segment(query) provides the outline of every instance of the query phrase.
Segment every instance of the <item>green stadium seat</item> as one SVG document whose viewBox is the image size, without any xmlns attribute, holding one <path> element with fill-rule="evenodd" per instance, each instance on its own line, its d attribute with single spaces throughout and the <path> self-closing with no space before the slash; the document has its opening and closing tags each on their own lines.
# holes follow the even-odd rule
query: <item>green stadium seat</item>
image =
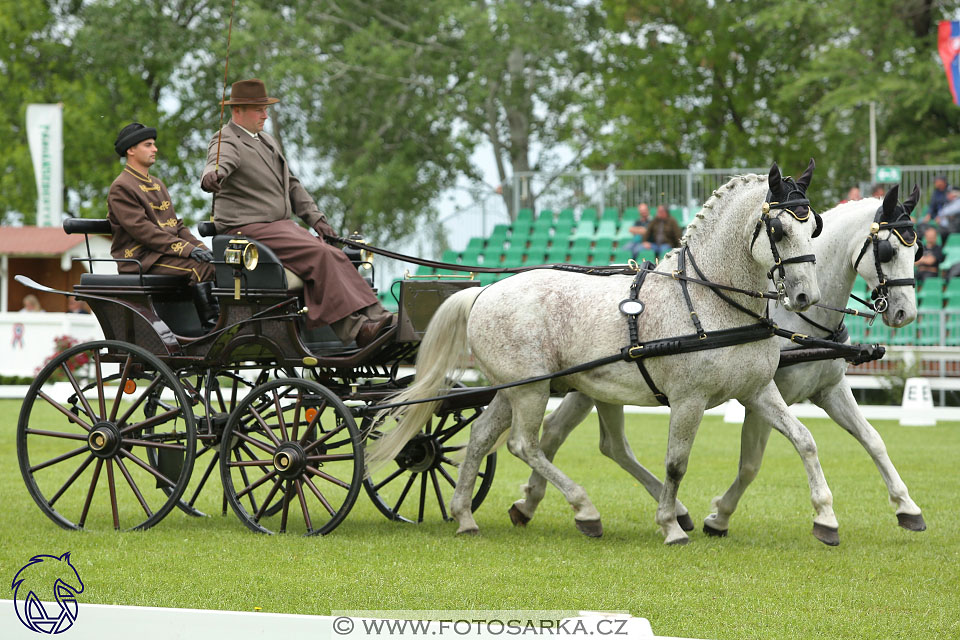
<svg viewBox="0 0 960 640">
<path fill-rule="evenodd" d="M 592 237 L 574 237 L 571 244 L 571 250 L 589 250 L 593 242 Z"/>
<path fill-rule="evenodd" d="M 613 241 L 608 238 L 597 238 L 594 244 L 594 254 L 599 254 L 604 252 L 608 253 L 612 253 L 613 249 Z"/>
<path fill-rule="evenodd" d="M 502 247 L 490 247 L 483 252 L 483 267 L 496 267 L 500 265 L 500 259 L 503 251 Z"/>
<path fill-rule="evenodd" d="M 504 260 L 501 266 L 506 267 L 515 267 L 523 265 L 523 257 L 526 251 L 525 247 L 519 246 L 521 247 L 511 247 L 504 253 Z"/>
<path fill-rule="evenodd" d="M 474 266 L 480 266 L 480 258 L 481 252 L 477 251 L 465 250 L 461 257 L 461 264 L 465 265 Z"/>
<path fill-rule="evenodd" d="M 890 328 L 882 322 L 881 318 L 877 318 L 874 322 L 873 326 L 868 328 L 868 339 L 870 343 L 876 343 L 886 345 L 891 344 L 892 337 Z"/>
<path fill-rule="evenodd" d="M 921 290 L 926 291 L 930 289 L 936 289 L 940 291 L 944 290 L 945 283 L 944 279 L 940 277 L 929 277 L 919 282 Z M 960 238 L 959 234 L 957 238 Z"/>
<path fill-rule="evenodd" d="M 941 344 L 941 314 L 938 310 L 934 312 L 919 313 L 917 321 L 918 335 L 918 344 L 922 346 L 935 346 Z"/>
<path fill-rule="evenodd" d="M 485 238 L 476 236 L 470 238 L 466 247 L 465 252 L 480 252 L 484 247 L 486 243 Z"/>
<path fill-rule="evenodd" d="M 944 300 L 946 309 L 960 312 L 960 290 L 955 290 L 951 291 L 949 287 L 944 296 Z"/>
<path fill-rule="evenodd" d="M 917 327 L 915 323 L 912 323 L 908 325 L 900 328 L 890 330 L 892 334 L 891 340 L 891 344 L 899 346 L 916 345 L 917 343 Z M 876 322 L 883 322 L 879 318 Z"/>
<path fill-rule="evenodd" d="M 858 316 L 849 316 L 843 321 L 849 333 L 851 342 L 856 343 L 867 343 L 866 319 Z"/>
<path fill-rule="evenodd" d="M 636 259 L 637 262 L 640 263 L 644 260 L 651 262 L 656 262 L 656 254 L 653 250 L 649 249 L 641 249 L 638 253 Z"/>
<path fill-rule="evenodd" d="M 492 273 L 480 273 L 477 278 L 482 287 L 496 282 L 498 274 Z"/>
<path fill-rule="evenodd" d="M 452 250 L 445 250 L 442 255 L 441 261 L 447 263 L 457 263 L 460 257 L 460 253 Z"/>
<path fill-rule="evenodd" d="M 568 249 L 566 246 L 552 246 L 548 251 L 546 257 L 546 263 L 563 263 L 567 261 Z"/>
<path fill-rule="evenodd" d="M 510 237 L 511 240 L 520 239 L 526 240 L 531 234 L 531 224 L 518 222 L 512 225 Z"/>
<path fill-rule="evenodd" d="M 591 265 L 608 265 L 613 263 L 612 256 L 612 251 L 597 251 L 595 248 L 591 253 Z"/>
<path fill-rule="evenodd" d="M 960 234 L 950 234 L 947 239 L 943 247 L 944 249 L 948 248 L 960 248 Z"/>
<path fill-rule="evenodd" d="M 591 238 L 595 235 L 596 227 L 593 222 L 581 220 L 577 225 L 576 229 L 573 233 L 571 238 L 575 239 L 581 237 Z"/>
<path fill-rule="evenodd" d="M 525 255 L 525 259 L 524 264 L 528 265 L 535 264 L 544 264 L 547 262 L 546 257 L 547 253 L 545 249 L 536 249 L 530 248 Z"/>
<path fill-rule="evenodd" d="M 431 267 L 421 265 L 417 267 L 416 274 L 418 276 L 428 276 L 435 275 L 435 269 Z"/>
<path fill-rule="evenodd" d="M 576 250 L 571 250 L 570 255 L 568 262 L 574 264 L 585 265 L 589 263 L 589 249 L 574 249 Z"/>
<path fill-rule="evenodd" d="M 534 229 L 529 238 L 529 242 L 532 244 L 541 244 L 539 243 L 547 244 L 551 241 L 551 236 L 548 230 L 547 231 Z"/>
<path fill-rule="evenodd" d="M 557 223 L 565 222 L 569 222 L 572 226 L 575 220 L 574 212 L 572 208 L 565 208 L 560 211 L 557 217 Z"/>
<path fill-rule="evenodd" d="M 606 207 L 603 212 L 601 218 L 601 222 L 606 221 L 612 221 L 616 224 L 618 224 L 620 219 L 620 212 L 618 208 L 614 207 Z"/>
<path fill-rule="evenodd" d="M 937 310 L 943 309 L 944 299 L 942 291 L 938 288 L 925 285 L 917 295 L 918 309 Z"/>
<path fill-rule="evenodd" d="M 542 253 L 546 253 L 548 246 L 548 239 L 544 238 L 538 238 L 536 239 L 532 239 L 527 249 L 527 253 L 530 254 L 539 252 Z"/>
<path fill-rule="evenodd" d="M 597 212 L 595 208 L 587 207 L 582 210 L 579 220 L 582 221 L 589 221 L 596 224 L 598 220 Z"/>
<path fill-rule="evenodd" d="M 549 210 L 544 210 L 533 224 L 533 229 L 534 233 L 541 231 L 549 233 L 554 224 L 553 216 L 553 212 Z"/>
<path fill-rule="evenodd" d="M 518 210 L 515 222 L 518 223 L 532 225 L 534 217 L 533 209 L 527 208 L 522 208 Z"/>
<path fill-rule="evenodd" d="M 669 213 L 677 222 L 681 227 L 685 226 L 685 216 L 683 208 L 675 205 L 668 206 Z"/>
<path fill-rule="evenodd" d="M 595 234 L 597 238 L 607 238 L 612 241 L 617 236 L 616 225 L 613 221 L 606 220 L 599 223 Z"/>
<path fill-rule="evenodd" d="M 945 342 L 945 346 L 960 346 L 960 312 L 954 313 L 946 313 L 944 316 L 944 329 L 946 333 Z"/>
<path fill-rule="evenodd" d="M 614 252 L 612 260 L 614 264 L 624 264 L 633 258 L 631 251 L 625 248 L 619 248 Z"/>
<path fill-rule="evenodd" d="M 558 222 L 553 230 L 553 234 L 554 242 L 556 242 L 558 238 L 565 238 L 569 239 L 573 232 L 574 224 L 571 222 Z"/>
</svg>

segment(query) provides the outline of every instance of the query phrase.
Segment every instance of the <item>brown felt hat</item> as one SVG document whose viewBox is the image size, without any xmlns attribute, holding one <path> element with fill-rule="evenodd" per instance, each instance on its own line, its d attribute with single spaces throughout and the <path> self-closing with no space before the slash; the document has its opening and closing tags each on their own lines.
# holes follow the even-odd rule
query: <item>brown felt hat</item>
<svg viewBox="0 0 960 640">
<path fill-rule="evenodd" d="M 231 94 L 230 99 L 224 101 L 223 105 L 270 105 L 279 102 L 279 98 L 267 97 L 265 86 L 261 80 L 254 78 L 233 83 L 231 87 Z"/>
</svg>

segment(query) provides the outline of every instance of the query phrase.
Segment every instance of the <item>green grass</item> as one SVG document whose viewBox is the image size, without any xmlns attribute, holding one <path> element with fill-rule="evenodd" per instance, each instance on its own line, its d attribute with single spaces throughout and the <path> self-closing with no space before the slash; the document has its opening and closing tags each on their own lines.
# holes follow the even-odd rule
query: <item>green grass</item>
<svg viewBox="0 0 960 640">
<path fill-rule="evenodd" d="M 527 475 L 524 464 L 502 452 L 493 489 L 477 515 L 481 536 L 456 538 L 454 523 L 433 522 L 418 526 L 387 522 L 362 495 L 344 524 L 324 539 L 252 535 L 231 513 L 221 518 L 217 491 L 208 492 L 202 508 L 215 516 L 196 520 L 176 511 L 146 532 L 66 532 L 41 514 L 24 488 L 14 450 L 18 402 L 0 400 L 0 537 L 0 576 L 9 579 L 32 555 L 70 552 L 85 584 L 83 602 L 134 605 L 326 614 L 335 609 L 624 610 L 649 619 L 656 634 L 706 638 L 943 638 L 960 636 L 960 536 L 957 519 L 960 424 L 910 430 L 889 422 L 876 423 L 912 496 L 923 509 L 929 530 L 916 534 L 899 529 L 874 464 L 854 440 L 829 421 L 806 421 L 817 441 L 840 524 L 841 547 L 827 548 L 811 536 L 812 510 L 801 461 L 782 436 L 772 435 L 763 469 L 732 520 L 729 538 L 714 540 L 695 530 L 687 547 L 665 547 L 653 521 L 655 505 L 638 484 L 598 452 L 595 417 L 575 432 L 557 458 L 558 466 L 584 486 L 603 516 L 604 537 L 588 540 L 575 530 L 570 509 L 552 488 L 527 529 L 512 528 L 506 513 Z M 712 497 L 730 485 L 737 464 L 740 428 L 709 417 L 702 426 L 680 494 L 699 527 Z M 661 476 L 667 418 L 628 416 L 628 431 L 641 462 Z"/>
</svg>

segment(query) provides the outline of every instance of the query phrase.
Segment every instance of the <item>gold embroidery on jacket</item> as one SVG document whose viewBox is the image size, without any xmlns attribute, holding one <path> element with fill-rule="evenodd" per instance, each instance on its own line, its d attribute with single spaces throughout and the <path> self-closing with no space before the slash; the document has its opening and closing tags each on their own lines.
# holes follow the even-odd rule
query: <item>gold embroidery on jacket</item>
<svg viewBox="0 0 960 640">
<path fill-rule="evenodd" d="M 139 246 L 141 245 L 137 245 L 132 248 L 126 249 L 124 251 L 124 258 L 133 258 L 136 250 L 141 247 Z"/>
<path fill-rule="evenodd" d="M 149 187 L 143 184 L 140 184 L 139 187 L 143 192 L 160 191 L 160 185 L 156 184 L 153 184 Z"/>
<path fill-rule="evenodd" d="M 156 210 L 165 211 L 170 208 L 171 204 L 169 201 L 162 201 L 162 204 L 158 205 L 151 203 L 151 207 Z"/>
<path fill-rule="evenodd" d="M 178 221 L 177 218 L 172 218 L 165 221 L 161 221 L 158 223 L 161 228 L 168 227 L 175 227 Z"/>
<path fill-rule="evenodd" d="M 181 253 L 184 248 L 185 243 L 183 242 L 176 242 L 172 244 L 171 245 L 171 249 L 179 254 L 180 253 Z"/>
</svg>

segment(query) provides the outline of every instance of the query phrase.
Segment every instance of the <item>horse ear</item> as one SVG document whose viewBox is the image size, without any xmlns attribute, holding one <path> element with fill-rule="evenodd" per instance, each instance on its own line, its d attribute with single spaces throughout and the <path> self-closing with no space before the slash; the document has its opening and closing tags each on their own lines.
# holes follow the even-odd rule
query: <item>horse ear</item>
<svg viewBox="0 0 960 640">
<path fill-rule="evenodd" d="M 59 558 L 61 561 L 65 561 L 69 563 L 70 559 L 70 553 L 72 553 L 68 551 L 60 556 Z"/>
<path fill-rule="evenodd" d="M 895 185 L 885 194 L 882 204 L 882 212 L 881 219 L 886 220 L 891 220 L 895 217 L 899 194 L 899 185 Z"/>
<path fill-rule="evenodd" d="M 919 200 L 920 194 L 919 186 L 915 184 L 914 188 L 911 193 L 907 200 L 903 203 L 904 209 L 908 215 L 911 213 L 916 206 Z"/>
<path fill-rule="evenodd" d="M 782 175 L 777 163 L 775 161 L 771 167 L 768 180 L 768 186 L 774 197 L 779 198 L 780 196 L 782 185 Z"/>
<path fill-rule="evenodd" d="M 797 181 L 797 185 L 805 195 L 805 193 L 810 184 L 815 167 L 815 160 L 811 157 L 807 168 Z"/>
</svg>

